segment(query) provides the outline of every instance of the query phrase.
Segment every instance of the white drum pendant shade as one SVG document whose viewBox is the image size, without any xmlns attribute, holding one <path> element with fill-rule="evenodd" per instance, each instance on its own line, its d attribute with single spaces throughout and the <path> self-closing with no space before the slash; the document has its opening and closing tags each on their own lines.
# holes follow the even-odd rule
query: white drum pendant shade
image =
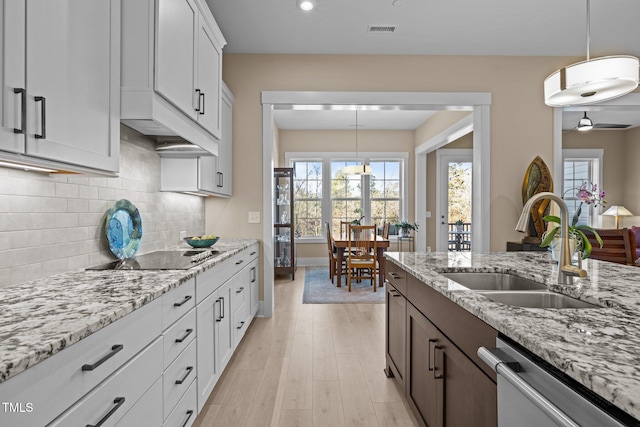
<svg viewBox="0 0 640 427">
<path fill-rule="evenodd" d="M 638 85 L 640 70 L 639 58 L 623 55 L 602 57 L 584 61 L 570 65 L 553 73 L 545 79 L 544 84 L 545 103 L 549 106 L 556 107 L 591 104 L 601 102 L 619 97 L 633 91 Z"/>
</svg>

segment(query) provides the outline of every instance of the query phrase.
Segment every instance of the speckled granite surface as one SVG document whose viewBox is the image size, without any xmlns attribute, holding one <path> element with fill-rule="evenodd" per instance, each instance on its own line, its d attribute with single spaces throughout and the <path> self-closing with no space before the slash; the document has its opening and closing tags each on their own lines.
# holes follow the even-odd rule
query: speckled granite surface
<svg viewBox="0 0 640 427">
<path fill-rule="evenodd" d="M 0 383 L 121 318 L 188 280 L 201 272 L 211 268 L 257 242 L 255 239 L 221 239 L 214 248 L 224 252 L 197 266 L 187 270 L 174 270 L 154 271 L 130 270 L 76 271 L 21 284 L 0 288 Z"/>
<path fill-rule="evenodd" d="M 586 259 L 582 266 L 588 271 L 588 278 L 574 280 L 573 286 L 557 285 L 557 264 L 552 262 L 548 253 L 516 252 L 478 254 L 448 252 L 450 253 L 386 253 L 387 258 L 473 314 L 632 416 L 640 420 L 640 268 Z M 438 273 L 453 271 L 473 271 L 506 272 L 546 283 L 551 290 L 606 307 L 598 309 L 539 309 L 523 308 L 496 303 L 473 291 L 467 290 Z"/>
</svg>

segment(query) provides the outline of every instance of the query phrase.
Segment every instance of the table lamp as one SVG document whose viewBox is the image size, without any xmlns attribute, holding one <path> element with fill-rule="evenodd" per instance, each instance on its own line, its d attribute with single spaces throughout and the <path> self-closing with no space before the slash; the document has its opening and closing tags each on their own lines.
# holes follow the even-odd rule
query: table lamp
<svg viewBox="0 0 640 427">
<path fill-rule="evenodd" d="M 619 220 L 620 216 L 633 216 L 633 214 L 627 209 L 623 206 L 621 206 L 613 205 L 602 214 L 602 215 L 611 216 L 615 216 L 615 221 L 616 229 L 619 229 Z"/>
</svg>

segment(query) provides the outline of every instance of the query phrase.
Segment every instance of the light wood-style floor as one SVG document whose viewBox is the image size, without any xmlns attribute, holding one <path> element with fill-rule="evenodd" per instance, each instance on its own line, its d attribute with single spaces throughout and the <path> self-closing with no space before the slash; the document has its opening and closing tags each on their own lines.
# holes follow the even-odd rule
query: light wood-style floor
<svg viewBox="0 0 640 427">
<path fill-rule="evenodd" d="M 196 427 L 288 426 L 345 427 L 356 426 L 369 427 L 418 426 L 405 400 L 392 380 L 385 377 L 384 304 L 328 304 L 320 305 L 302 304 L 304 268 L 298 268 L 295 281 L 291 281 L 291 277 L 275 280 L 275 315 L 270 318 L 255 318 L 194 425 Z"/>
</svg>

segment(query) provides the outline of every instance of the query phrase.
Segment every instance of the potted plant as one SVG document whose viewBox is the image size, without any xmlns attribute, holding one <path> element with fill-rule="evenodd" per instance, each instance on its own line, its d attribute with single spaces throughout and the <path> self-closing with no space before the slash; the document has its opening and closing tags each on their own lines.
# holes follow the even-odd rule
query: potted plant
<svg viewBox="0 0 640 427">
<path fill-rule="evenodd" d="M 464 223 L 462 219 L 458 219 L 455 223 L 456 229 L 458 231 L 463 231 Z"/>
<path fill-rule="evenodd" d="M 584 230 L 591 232 L 595 237 L 601 248 L 603 245 L 603 241 L 597 232 L 591 227 L 585 224 L 578 224 L 583 204 L 593 204 L 595 208 L 600 204 L 604 206 L 606 203 L 604 190 L 598 191 L 597 185 L 584 182 L 577 190 L 576 197 L 580 198 L 581 202 L 574 214 L 568 228 L 570 240 L 570 246 L 573 246 L 572 253 L 576 250 L 582 250 L 582 259 L 586 259 L 590 255 L 592 248 L 590 241 L 584 233 Z M 544 233 L 540 246 L 545 247 L 552 246 L 552 250 L 558 242 L 557 236 L 561 227 L 561 218 L 554 215 L 548 215 L 542 218 L 546 222 L 552 222 L 559 225 Z"/>
<path fill-rule="evenodd" d="M 407 237 L 410 235 L 410 231 L 413 230 L 413 231 L 417 231 L 419 227 L 417 223 L 409 223 L 408 221 L 404 220 L 394 224 L 395 228 L 400 231 L 400 236 L 403 237 Z"/>
<path fill-rule="evenodd" d="M 362 214 L 362 209 L 360 208 L 356 208 L 355 210 L 354 208 L 354 213 L 356 213 L 360 215 L 360 218 L 351 221 L 351 224 L 356 225 L 361 225 L 362 218 L 363 220 L 365 216 L 365 215 Z"/>
</svg>

